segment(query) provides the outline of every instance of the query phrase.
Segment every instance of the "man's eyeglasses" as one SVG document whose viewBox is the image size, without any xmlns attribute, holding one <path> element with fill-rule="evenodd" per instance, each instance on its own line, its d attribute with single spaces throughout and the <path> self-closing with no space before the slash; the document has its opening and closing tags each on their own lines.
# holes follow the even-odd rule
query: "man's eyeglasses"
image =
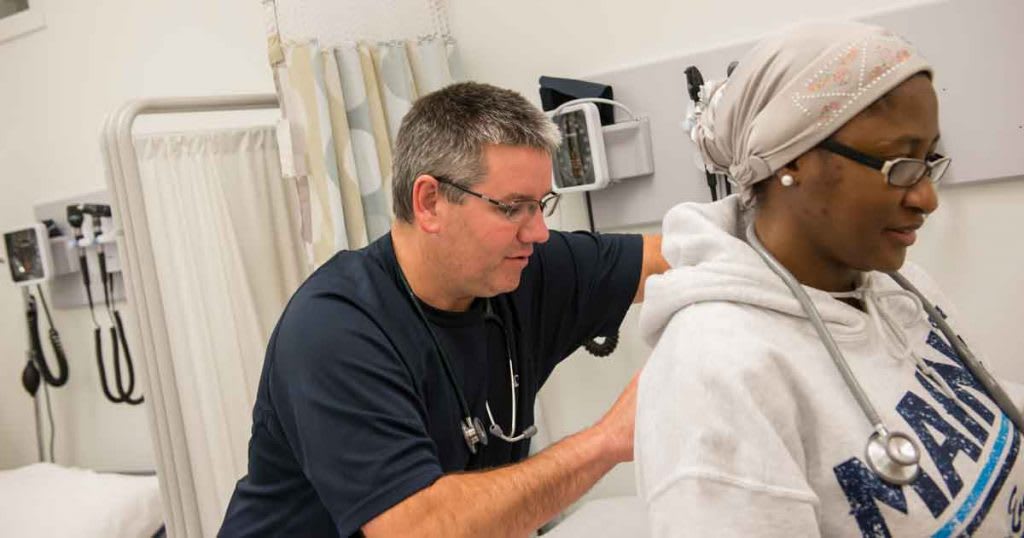
<svg viewBox="0 0 1024 538">
<path fill-rule="evenodd" d="M 560 195 L 552 192 L 545 195 L 541 200 L 523 199 L 507 202 L 503 202 L 466 188 L 442 176 L 433 176 L 438 182 L 485 201 L 495 206 L 512 222 L 521 223 L 540 212 L 547 216 L 551 216 L 557 207 Z"/>
<path fill-rule="evenodd" d="M 912 187 L 925 177 L 929 177 L 933 184 L 938 184 L 948 168 L 952 158 L 935 153 L 928 155 L 926 159 L 900 158 L 885 161 L 865 154 L 831 139 L 826 139 L 818 145 L 826 150 L 880 171 L 889 185 L 900 187 Z"/>
</svg>

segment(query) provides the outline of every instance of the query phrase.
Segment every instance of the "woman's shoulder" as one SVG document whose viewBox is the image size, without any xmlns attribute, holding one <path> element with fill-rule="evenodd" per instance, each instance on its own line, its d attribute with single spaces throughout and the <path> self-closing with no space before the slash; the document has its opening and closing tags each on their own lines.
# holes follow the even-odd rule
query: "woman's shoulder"
<svg viewBox="0 0 1024 538">
<path fill-rule="evenodd" d="M 699 375 L 712 377 L 718 375 L 733 376 L 743 371 L 777 370 L 778 360 L 786 360 L 785 348 L 801 345 L 805 332 L 796 328 L 795 319 L 771 310 L 747 304 L 725 301 L 708 301 L 693 304 L 678 311 L 668 323 L 655 346 L 647 367 L 664 370 L 667 376 L 674 371 L 687 372 L 686 376 Z"/>
</svg>

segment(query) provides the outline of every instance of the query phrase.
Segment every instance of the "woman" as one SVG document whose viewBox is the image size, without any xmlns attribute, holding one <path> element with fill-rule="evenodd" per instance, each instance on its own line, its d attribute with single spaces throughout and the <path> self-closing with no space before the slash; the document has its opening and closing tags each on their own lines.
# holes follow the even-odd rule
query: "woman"
<svg viewBox="0 0 1024 538">
<path fill-rule="evenodd" d="M 663 253 L 674 269 L 648 281 L 640 328 L 656 348 L 640 379 L 636 437 L 638 483 L 656 536 L 913 536 L 965 534 L 1003 536 L 1021 532 L 1024 472 L 1017 429 L 926 316 L 920 301 L 886 274 L 898 270 L 946 314 L 952 313 L 930 278 L 903 262 L 918 230 L 938 205 L 934 186 L 949 160 L 934 153 L 939 137 L 938 109 L 931 68 L 908 43 L 881 28 L 855 23 L 819 23 L 800 26 L 761 43 L 745 57 L 725 84 L 714 89 L 692 132 L 706 164 L 715 172 L 728 173 L 740 193 L 715 204 L 683 204 L 670 211 L 664 222 Z M 884 425 L 910 438 L 896 449 L 919 453 L 919 463 L 902 481 L 882 478 L 864 447 L 875 429 L 794 293 L 751 245 L 759 240 L 765 252 L 798 280 Z M 1024 395 L 1018 386 L 1005 386 L 1018 406 Z"/>
</svg>

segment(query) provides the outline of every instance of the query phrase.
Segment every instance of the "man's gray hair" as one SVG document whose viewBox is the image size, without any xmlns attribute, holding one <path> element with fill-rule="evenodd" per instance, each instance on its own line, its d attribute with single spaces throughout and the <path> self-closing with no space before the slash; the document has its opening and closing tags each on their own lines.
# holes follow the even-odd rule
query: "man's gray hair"
<svg viewBox="0 0 1024 538">
<path fill-rule="evenodd" d="M 413 185 L 417 177 L 424 174 L 444 177 L 465 188 L 483 180 L 487 172 L 483 156 L 484 147 L 488 145 L 504 145 L 534 148 L 553 154 L 561 141 L 557 127 L 544 113 L 516 92 L 481 83 L 466 82 L 448 86 L 418 99 L 403 120 L 397 137 L 394 161 L 393 188 L 395 218 L 409 223 L 413 221 L 412 197 Z M 465 193 L 442 184 L 441 191 L 448 200 L 458 203 Z"/>
</svg>

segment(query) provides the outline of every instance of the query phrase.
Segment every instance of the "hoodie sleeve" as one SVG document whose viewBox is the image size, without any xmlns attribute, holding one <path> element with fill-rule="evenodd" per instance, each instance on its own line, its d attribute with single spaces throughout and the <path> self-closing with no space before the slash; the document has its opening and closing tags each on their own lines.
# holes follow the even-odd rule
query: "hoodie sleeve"
<svg viewBox="0 0 1024 538">
<path fill-rule="evenodd" d="M 749 536 L 762 537 L 819 536 L 817 516 L 818 499 L 807 482 L 801 433 L 800 405 L 784 361 L 778 359 L 786 343 L 771 341 L 771 331 L 758 331 L 757 316 L 743 306 L 729 303 L 699 303 L 678 312 L 668 324 L 642 374 L 639 389 L 636 431 L 637 484 L 640 494 L 647 504 L 653 536 Z"/>
<path fill-rule="evenodd" d="M 664 490 L 656 497 L 648 501 L 649 520 L 652 538 L 705 537 L 711 536 L 728 537 L 741 537 L 816 538 L 820 536 L 813 505 L 759 490 L 743 484 L 731 484 L 718 479 L 703 478 L 681 481 Z"/>
</svg>

